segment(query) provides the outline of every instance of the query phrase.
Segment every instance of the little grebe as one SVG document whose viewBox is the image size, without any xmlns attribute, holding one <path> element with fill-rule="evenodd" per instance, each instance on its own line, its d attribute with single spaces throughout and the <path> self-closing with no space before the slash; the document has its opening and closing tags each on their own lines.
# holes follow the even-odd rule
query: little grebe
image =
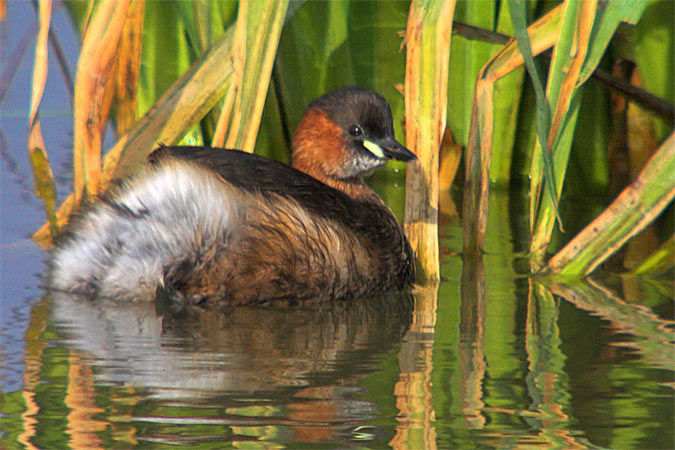
<svg viewBox="0 0 675 450">
<path fill-rule="evenodd" d="M 114 189 L 72 223 L 72 230 L 53 251 L 50 284 L 56 290 L 132 300 L 152 300 L 160 289 L 196 303 L 206 300 L 232 304 L 256 304 L 366 297 L 408 287 L 414 280 L 414 258 L 409 244 L 391 211 L 361 179 L 391 158 L 405 161 L 416 160 L 415 155 L 395 140 L 390 107 L 382 95 L 351 86 L 333 91 L 310 103 L 293 137 L 292 167 L 242 151 L 199 147 L 161 147 L 153 152 L 141 173 Z"/>
</svg>

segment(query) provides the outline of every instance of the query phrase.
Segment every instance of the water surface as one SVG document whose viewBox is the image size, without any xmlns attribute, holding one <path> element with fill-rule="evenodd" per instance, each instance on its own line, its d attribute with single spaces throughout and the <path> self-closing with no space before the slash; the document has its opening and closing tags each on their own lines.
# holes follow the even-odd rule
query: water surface
<svg viewBox="0 0 675 450">
<path fill-rule="evenodd" d="M 458 219 L 443 215 L 443 280 L 440 286 L 377 298 L 286 308 L 233 308 L 222 311 L 178 310 L 163 302 L 140 305 L 90 299 L 39 290 L 39 276 L 28 277 L 28 289 L 39 294 L 30 299 L 3 297 L 3 301 L 27 312 L 3 323 L 3 363 L 6 383 L 3 387 L 2 448 L 212 447 L 295 448 L 498 448 L 524 446 L 559 448 L 668 448 L 673 446 L 673 407 L 672 298 L 662 282 L 621 276 L 570 283 L 549 279 L 537 280 L 518 274 L 510 233 L 496 230 L 486 255 L 477 261 L 460 258 Z M 20 271 L 39 275 L 42 266 L 2 268 L 8 277 Z M 494 222 L 489 229 L 509 230 L 508 225 Z M 502 193 L 495 200 L 507 201 Z"/>
</svg>

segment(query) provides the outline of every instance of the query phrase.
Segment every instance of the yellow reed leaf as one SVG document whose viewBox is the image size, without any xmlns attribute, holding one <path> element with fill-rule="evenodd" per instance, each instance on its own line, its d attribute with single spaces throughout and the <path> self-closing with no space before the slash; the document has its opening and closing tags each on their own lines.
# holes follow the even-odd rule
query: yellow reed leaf
<svg viewBox="0 0 675 450">
<path fill-rule="evenodd" d="M 58 230 L 55 212 L 55 204 L 56 198 L 53 175 L 49 163 L 41 130 L 38 112 L 45 86 L 48 70 L 48 34 L 50 25 L 51 9 L 51 0 L 41 0 L 38 7 L 39 21 L 39 28 L 34 62 L 29 123 L 29 155 L 35 178 L 37 195 L 43 199 L 48 219 L 49 229 L 52 235 L 57 234 Z"/>
<path fill-rule="evenodd" d="M 79 204 L 83 199 L 95 195 L 99 192 L 101 168 L 101 136 L 108 115 L 113 93 L 109 86 L 120 39 L 129 6 L 129 0 L 102 0 L 97 7 L 85 34 L 79 61 L 74 96 L 74 187 L 75 203 Z"/>
<path fill-rule="evenodd" d="M 226 94 L 225 103 L 212 142 L 212 146 L 242 149 L 248 152 L 253 152 L 265 102 L 271 74 L 289 1 L 263 2 L 256 0 L 240 1 L 230 61 L 233 67 L 234 79 Z"/>
<path fill-rule="evenodd" d="M 440 279 L 438 240 L 438 180 L 440 148 L 446 125 L 446 115 L 447 87 L 452 19 L 456 2 L 452 0 L 440 1 L 413 1 L 409 12 L 405 43 L 406 47 L 405 104 L 406 130 L 406 143 L 417 156 L 420 162 L 408 164 L 406 175 L 406 198 L 404 228 L 413 249 L 416 253 L 421 271 L 419 278 L 422 282 L 432 282 Z"/>
<path fill-rule="evenodd" d="M 115 120 L 116 128 L 119 135 L 126 133 L 136 121 L 137 115 L 137 93 L 141 62 L 143 35 L 143 29 L 145 5 L 145 0 L 134 0 L 130 5 L 120 38 L 119 48 L 115 60 L 115 73 L 114 77 L 116 109 Z"/>
</svg>

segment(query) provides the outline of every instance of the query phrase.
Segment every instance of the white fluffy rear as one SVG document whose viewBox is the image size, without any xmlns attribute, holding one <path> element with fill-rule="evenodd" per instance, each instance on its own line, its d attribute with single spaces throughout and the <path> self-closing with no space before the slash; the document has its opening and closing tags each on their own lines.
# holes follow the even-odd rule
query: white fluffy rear
<svg viewBox="0 0 675 450">
<path fill-rule="evenodd" d="M 56 289 L 70 292 L 95 293 L 102 296 L 129 299 L 147 299 L 155 294 L 157 288 L 162 285 L 166 267 L 184 258 L 198 246 L 207 246 L 225 238 L 233 220 L 233 189 L 215 175 L 188 162 L 168 159 L 125 184 L 114 192 L 109 201 L 98 203 L 77 222 L 71 237 L 54 250 L 52 257 L 51 286 Z"/>
</svg>

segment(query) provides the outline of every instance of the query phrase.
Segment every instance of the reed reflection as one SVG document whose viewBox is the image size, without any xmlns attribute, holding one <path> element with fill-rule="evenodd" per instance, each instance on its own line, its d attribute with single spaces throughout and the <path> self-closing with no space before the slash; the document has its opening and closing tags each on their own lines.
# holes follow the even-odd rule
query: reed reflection
<svg viewBox="0 0 675 450">
<path fill-rule="evenodd" d="M 412 323 L 402 342 L 398 357 L 400 374 L 395 387 L 396 404 L 398 411 L 396 433 L 389 445 L 395 449 L 422 448 L 432 450 L 437 449 L 437 438 L 431 376 L 434 367 L 433 358 L 433 348 L 436 329 L 438 302 L 438 284 L 432 282 L 425 286 L 418 286 L 415 291 L 416 300 Z"/>
<path fill-rule="evenodd" d="M 469 428 L 483 428 L 487 422 L 484 414 L 483 385 L 486 373 L 485 346 L 485 324 L 486 302 L 485 272 L 482 256 L 465 254 L 463 263 L 461 290 L 461 305 L 460 338 L 459 347 L 461 360 L 460 365 L 462 376 L 461 399 L 462 409 L 465 419 L 465 426 Z"/>
</svg>

